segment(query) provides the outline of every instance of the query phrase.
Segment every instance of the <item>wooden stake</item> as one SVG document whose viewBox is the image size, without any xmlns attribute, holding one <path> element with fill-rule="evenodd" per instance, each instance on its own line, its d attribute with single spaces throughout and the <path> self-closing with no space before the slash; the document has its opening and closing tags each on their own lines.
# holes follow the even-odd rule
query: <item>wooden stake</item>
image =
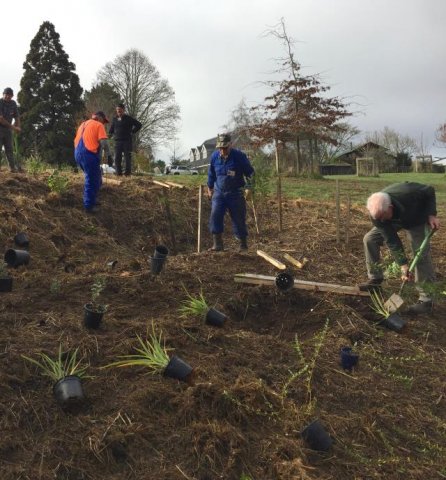
<svg viewBox="0 0 446 480">
<path fill-rule="evenodd" d="M 254 200 L 253 196 L 251 199 L 252 208 L 255 222 L 256 232 L 258 234 L 260 233 L 259 230 L 256 211 Z"/>
<path fill-rule="evenodd" d="M 282 215 L 281 188 L 281 179 L 280 174 L 277 179 L 277 198 L 278 206 L 279 226 L 279 232 L 282 232 L 283 226 Z"/>
<path fill-rule="evenodd" d="M 340 180 L 336 179 L 336 243 L 339 244 L 340 242 L 340 198 L 339 185 L 339 181 Z"/>
<path fill-rule="evenodd" d="M 170 237 L 171 238 L 172 250 L 173 253 L 176 253 L 176 242 L 173 225 L 171 213 L 170 208 L 170 204 L 168 191 L 165 189 L 163 189 L 162 192 L 164 199 L 166 214 L 167 219 L 168 221 Z"/>
<path fill-rule="evenodd" d="M 294 279 L 294 283 L 293 288 L 307 290 L 315 292 L 329 292 L 333 293 L 357 296 L 365 296 L 370 297 L 369 292 L 361 292 L 358 287 L 342 286 L 342 285 L 322 283 Z M 237 283 L 242 283 L 262 285 L 275 285 L 275 277 L 255 274 L 236 274 L 233 280 Z"/>
<path fill-rule="evenodd" d="M 300 261 L 299 261 L 291 256 L 287 253 L 286 253 L 283 255 L 286 260 L 287 260 L 296 267 L 300 269 L 301 269 L 308 263 L 308 259 L 304 257 L 301 263 Z"/>
<path fill-rule="evenodd" d="M 347 214 L 345 224 L 345 241 L 346 245 L 349 245 L 349 239 L 350 241 L 349 234 L 350 223 L 351 209 L 351 199 L 350 194 L 347 194 Z"/>
<path fill-rule="evenodd" d="M 197 252 L 200 253 L 201 251 L 201 228 L 202 208 L 202 202 L 203 186 L 201 185 L 199 186 L 198 205 L 198 218 L 197 239 Z"/>
<path fill-rule="evenodd" d="M 279 261 L 275 259 L 266 253 L 260 250 L 257 250 L 257 255 L 261 256 L 262 257 L 270 263 L 281 270 L 285 270 L 286 269 L 286 265 Z"/>
<path fill-rule="evenodd" d="M 157 185 L 161 186 L 165 188 L 170 189 L 170 185 L 169 185 L 166 183 L 156 180 L 152 180 L 153 183 Z"/>
</svg>

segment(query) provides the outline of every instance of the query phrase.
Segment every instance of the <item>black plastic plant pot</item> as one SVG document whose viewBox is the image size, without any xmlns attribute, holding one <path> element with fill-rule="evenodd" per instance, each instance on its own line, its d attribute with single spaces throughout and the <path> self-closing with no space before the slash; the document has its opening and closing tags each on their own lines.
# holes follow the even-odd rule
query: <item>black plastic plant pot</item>
<svg viewBox="0 0 446 480">
<path fill-rule="evenodd" d="M 165 259 L 167 256 L 169 251 L 168 248 L 162 245 L 159 245 L 155 247 L 154 255 L 152 256 L 155 258 L 161 258 Z"/>
<path fill-rule="evenodd" d="M 27 265 L 30 259 L 30 255 L 28 251 L 22 250 L 8 249 L 5 254 L 4 257 L 5 262 L 11 267 L 17 267 L 21 265 Z"/>
<path fill-rule="evenodd" d="M 92 329 L 98 329 L 102 321 L 103 316 L 105 311 L 99 312 L 93 308 L 92 304 L 85 304 L 84 307 L 84 324 L 87 328 Z"/>
<path fill-rule="evenodd" d="M 223 327 L 225 322 L 227 318 L 227 316 L 221 312 L 213 308 L 210 308 L 207 312 L 205 318 L 205 320 L 206 324 L 218 327 Z"/>
<path fill-rule="evenodd" d="M 315 420 L 310 424 L 301 432 L 301 436 L 307 445 L 313 450 L 323 452 L 328 452 L 333 444 L 333 440 L 332 439 L 319 420 Z"/>
<path fill-rule="evenodd" d="M 352 353 L 352 348 L 350 347 L 343 347 L 341 350 L 340 355 L 341 365 L 344 370 L 352 371 L 350 370 L 357 365 L 359 359 L 359 355 L 355 354 Z"/>
<path fill-rule="evenodd" d="M 85 397 L 82 386 L 82 380 L 77 376 L 71 375 L 63 378 L 58 381 L 53 387 L 53 392 L 57 401 L 60 405 L 65 406 L 72 404 L 76 404 L 80 403 L 84 401 Z"/>
<path fill-rule="evenodd" d="M 292 288 L 294 284 L 294 281 L 293 276 L 285 272 L 281 272 L 276 275 L 275 282 L 277 288 L 282 291 L 287 291 Z"/>
<path fill-rule="evenodd" d="M 25 232 L 20 232 L 15 235 L 14 240 L 15 244 L 20 247 L 24 248 L 28 248 L 29 246 L 29 239 Z"/>
<path fill-rule="evenodd" d="M 112 260 L 114 261 L 107 262 L 107 267 L 111 268 L 109 269 L 114 269 L 116 266 L 118 262 L 117 260 Z"/>
<path fill-rule="evenodd" d="M 163 267 L 166 260 L 166 257 L 162 258 L 151 257 L 151 270 L 152 274 L 157 275 L 163 270 Z"/>
<path fill-rule="evenodd" d="M 0 278 L 0 292 L 10 292 L 12 291 L 13 279 L 12 277 L 7 277 L 5 278 Z"/>
<path fill-rule="evenodd" d="M 383 320 L 380 324 L 389 329 L 393 331 L 398 332 L 402 331 L 405 326 L 408 322 L 402 318 L 397 312 L 394 312 L 387 318 Z"/>
<path fill-rule="evenodd" d="M 172 378 L 183 381 L 188 381 L 188 377 L 192 374 L 193 368 L 188 364 L 180 358 L 176 356 L 172 356 L 168 364 L 163 372 L 164 376 Z"/>
</svg>

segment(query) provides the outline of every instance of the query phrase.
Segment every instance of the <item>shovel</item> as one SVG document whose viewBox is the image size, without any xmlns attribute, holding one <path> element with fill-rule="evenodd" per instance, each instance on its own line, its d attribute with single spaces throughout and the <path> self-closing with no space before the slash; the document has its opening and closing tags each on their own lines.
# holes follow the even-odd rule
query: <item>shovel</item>
<svg viewBox="0 0 446 480">
<path fill-rule="evenodd" d="M 404 301 L 401 297 L 401 294 L 406 283 L 406 280 L 404 280 L 399 290 L 398 294 L 392 294 L 388 300 L 384 304 L 385 308 L 391 313 L 395 312 L 403 305 Z M 428 244 L 430 239 L 436 230 L 437 229 L 432 229 L 426 234 L 422 243 L 416 253 L 409 267 L 408 272 L 411 273 L 414 269 L 425 250 Z"/>
</svg>

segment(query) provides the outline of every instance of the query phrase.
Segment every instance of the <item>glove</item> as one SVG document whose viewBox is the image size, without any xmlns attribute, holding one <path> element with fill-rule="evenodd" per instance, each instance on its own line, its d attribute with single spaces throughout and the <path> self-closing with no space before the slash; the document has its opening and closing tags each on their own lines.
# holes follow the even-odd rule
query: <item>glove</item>
<svg viewBox="0 0 446 480">
<path fill-rule="evenodd" d="M 244 193 L 245 199 L 246 200 L 248 201 L 252 199 L 253 198 L 252 191 L 251 189 L 245 189 Z"/>
<path fill-rule="evenodd" d="M 107 162 L 109 167 L 112 167 L 113 165 L 113 160 L 111 155 L 110 154 L 107 158 Z"/>
</svg>

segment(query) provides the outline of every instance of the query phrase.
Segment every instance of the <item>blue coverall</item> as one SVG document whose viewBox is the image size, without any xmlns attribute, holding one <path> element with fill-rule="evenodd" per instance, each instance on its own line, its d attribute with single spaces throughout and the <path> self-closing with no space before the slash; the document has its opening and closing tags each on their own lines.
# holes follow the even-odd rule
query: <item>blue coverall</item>
<svg viewBox="0 0 446 480">
<path fill-rule="evenodd" d="M 75 160 L 84 173 L 85 175 L 85 179 L 83 201 L 84 206 L 86 210 L 91 210 L 96 204 L 96 198 L 102 183 L 102 175 L 100 165 L 100 159 L 99 152 L 94 152 L 90 151 L 86 148 L 82 137 L 85 129 L 85 123 L 83 124 L 82 136 L 78 144 L 75 149 Z"/>
<path fill-rule="evenodd" d="M 225 159 L 221 156 L 219 151 L 215 151 L 212 155 L 208 173 L 208 187 L 215 190 L 212 197 L 212 207 L 209 224 L 209 227 L 212 234 L 219 234 L 223 233 L 224 227 L 224 217 L 226 210 L 229 210 L 232 222 L 233 232 L 236 237 L 240 239 L 246 238 L 248 234 L 246 226 L 246 204 L 243 193 L 243 187 L 246 185 L 244 176 L 249 179 L 255 172 L 247 157 L 244 153 L 239 150 L 231 148 L 228 157 Z"/>
</svg>

